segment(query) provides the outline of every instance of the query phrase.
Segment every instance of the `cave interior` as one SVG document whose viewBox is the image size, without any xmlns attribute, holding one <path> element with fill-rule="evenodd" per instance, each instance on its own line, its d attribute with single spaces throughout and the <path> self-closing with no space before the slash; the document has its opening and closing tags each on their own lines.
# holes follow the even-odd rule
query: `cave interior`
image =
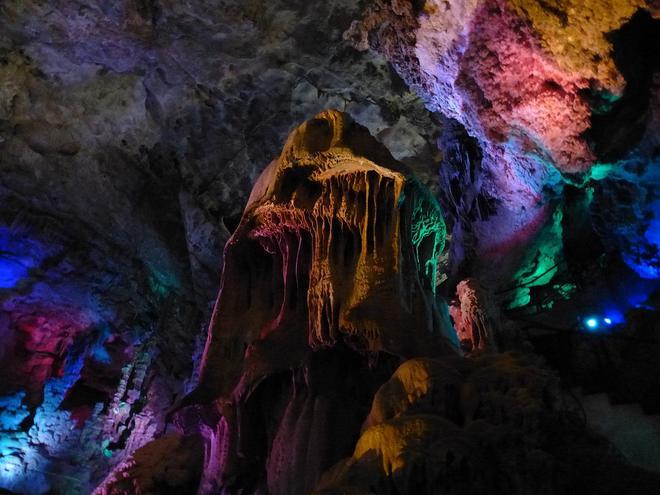
<svg viewBox="0 0 660 495">
<path fill-rule="evenodd" d="M 3 0 L 0 4 L 0 494 L 55 495 L 210 494 L 277 495 L 660 494 L 660 3 L 656 0 L 200 0 Z"/>
</svg>

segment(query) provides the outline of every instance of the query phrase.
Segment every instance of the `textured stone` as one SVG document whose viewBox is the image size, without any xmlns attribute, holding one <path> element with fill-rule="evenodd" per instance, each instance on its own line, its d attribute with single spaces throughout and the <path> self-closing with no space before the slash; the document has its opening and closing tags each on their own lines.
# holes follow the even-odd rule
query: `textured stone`
<svg viewBox="0 0 660 495">
<path fill-rule="evenodd" d="M 439 261 L 437 294 L 451 299 L 460 280 L 474 276 L 510 305 L 509 317 L 539 314 L 543 323 L 571 327 L 586 309 L 623 311 L 629 306 L 651 305 L 647 296 L 658 285 L 658 10 L 656 1 L 486 0 L 329 2 L 202 0 L 197 2 L 4 0 L 0 6 L 0 486 L 20 493 L 89 493 L 112 468 L 166 429 L 166 412 L 201 379 L 198 365 L 212 302 L 220 279 L 222 248 L 235 230 L 257 175 L 279 151 L 293 127 L 327 108 L 339 108 L 365 127 L 440 200 L 449 232 L 449 250 Z M 272 362 L 247 374 L 255 379 L 245 390 L 241 420 L 257 429 L 243 429 L 224 400 L 193 406 L 173 416 L 174 423 L 187 433 L 203 431 L 209 445 L 203 482 L 210 487 L 222 471 L 236 475 L 229 489 L 248 491 L 257 485 L 284 493 L 309 490 L 328 465 L 352 452 L 372 397 L 399 360 L 383 351 L 422 344 L 408 341 L 383 344 L 392 327 L 356 331 L 349 347 L 339 325 L 311 325 L 309 316 L 298 321 L 303 360 L 295 356 L 269 356 Z M 316 268 L 312 323 L 344 296 L 354 305 L 353 277 L 339 276 L 332 261 Z M 653 408 L 652 379 L 658 374 L 626 365 L 622 389 L 645 389 L 634 395 Z M 406 377 L 391 400 L 377 401 L 374 418 L 406 409 Z M 320 246 L 333 246 L 325 227 L 303 222 L 305 232 L 317 232 Z M 261 216 L 263 235 L 278 235 L 282 227 Z M 398 325 L 426 327 L 424 311 Z M 585 352 L 584 367 L 593 375 L 596 351 Z M 227 461 L 224 445 L 239 445 L 241 454 Z M 332 436 L 332 448 L 320 453 L 313 445 Z M 392 273 L 394 255 L 383 261 L 383 278 Z M 626 356 L 647 355 L 652 349 L 631 347 Z M 272 455 L 266 460 L 263 438 L 272 439 Z M 406 412 L 388 432 L 396 439 Z M 283 421 L 274 427 L 262 410 Z M 375 315 L 384 320 L 397 305 Z M 341 39 L 355 19 L 348 42 Z M 502 322 L 514 331 L 516 321 Z"/>
<path fill-rule="evenodd" d="M 87 493 L 116 464 L 164 429 L 164 415 L 174 400 L 188 391 L 195 344 L 203 333 L 218 286 L 222 264 L 222 248 L 236 226 L 257 173 L 278 153 L 292 126 L 329 106 L 344 109 L 388 143 L 396 157 L 415 167 L 424 181 L 435 188 L 433 165 L 440 157 L 433 140 L 438 128 L 417 97 L 408 91 L 383 58 L 354 52 L 340 37 L 359 11 L 355 2 L 337 1 L 318 5 L 210 0 L 188 4 L 126 0 L 118 3 L 5 1 L 0 8 L 0 216 L 0 365 L 9 372 L 0 387 L 11 398 L 20 386 L 29 390 L 20 400 L 31 408 L 22 425 L 11 412 L 12 458 L 36 459 L 2 480 L 2 486 L 26 493 L 44 491 L 50 486 L 74 493 Z M 33 440 L 27 435 L 35 416 L 48 423 Z M 36 475 L 26 467 L 67 474 L 62 478 L 48 474 Z M 71 463 L 83 466 L 73 475 Z"/>
<path fill-rule="evenodd" d="M 299 364 L 306 349 L 331 347 L 341 340 L 358 350 L 374 352 L 383 351 L 402 356 L 442 351 L 440 335 L 449 336 L 450 329 L 442 327 L 434 298 L 438 256 L 443 251 L 445 231 L 441 213 L 433 197 L 362 128 L 344 114 L 329 110 L 304 123 L 290 136 L 279 158 L 268 166 L 256 182 L 239 226 L 226 245 L 221 293 L 215 309 L 203 362 L 198 393 L 227 396 L 240 374 L 245 389 L 262 376 Z"/>
<path fill-rule="evenodd" d="M 657 123 L 649 116 L 657 106 L 649 96 L 650 75 L 657 67 L 657 22 L 650 19 L 658 12 L 653 3 L 639 0 L 606 2 L 513 0 L 453 2 L 427 1 L 418 4 L 384 0 L 371 3 L 360 22 L 355 21 L 345 35 L 358 49 L 372 48 L 386 56 L 410 86 L 423 97 L 427 107 L 461 123 L 476 142 L 480 152 L 451 156 L 456 143 L 451 137 L 440 145 L 451 152 L 442 172 L 446 192 L 452 189 L 454 197 L 445 203 L 459 208 L 449 223 L 458 243 L 452 262 L 454 272 L 465 259 L 481 270 L 474 258 L 503 261 L 499 273 L 489 273 L 493 280 L 505 278 L 517 251 L 527 248 L 552 215 L 547 203 L 562 189 L 558 170 L 564 178 L 589 171 L 599 161 L 620 161 L 615 168 L 624 168 L 632 155 L 643 155 L 644 168 L 653 169 L 654 159 L 639 138 L 648 131 L 657 136 Z M 467 181 L 463 174 L 468 167 L 475 170 Z M 470 227 L 462 228 L 463 218 L 470 217 Z M 634 223 L 641 229 L 644 222 L 639 216 Z M 643 261 L 628 263 L 636 270 Z M 656 181 L 647 177 L 643 183 L 653 185 Z M 478 198 L 482 206 L 476 209 L 473 200 Z M 620 245 L 627 241 L 622 237 L 616 242 Z"/>
<path fill-rule="evenodd" d="M 234 480 L 248 476 L 246 469 L 265 470 L 268 493 L 302 493 L 313 487 L 323 469 L 338 459 L 329 455 L 352 438 L 359 423 L 340 423 L 349 410 L 339 416 L 340 425 L 333 435 L 327 428 L 328 417 L 344 406 L 335 395 L 345 393 L 340 385 L 333 391 L 314 383 L 328 381 L 317 377 L 317 365 L 307 363 L 341 356 L 345 352 L 377 357 L 379 353 L 402 357 L 451 353 L 449 331 L 436 306 L 437 257 L 442 253 L 445 230 L 439 207 L 431 195 L 363 128 L 338 111 L 324 111 L 292 132 L 279 158 L 270 164 L 256 182 L 240 223 L 226 245 L 221 289 L 211 322 L 197 387 L 182 404 L 217 401 L 224 419 L 208 433 L 209 447 L 202 492 L 239 489 Z M 287 400 L 287 395 L 271 395 L 262 383 L 291 370 L 301 370 L 305 377 L 300 390 Z M 355 378 L 342 377 L 346 370 L 334 370 L 342 380 L 370 383 L 375 378 L 358 377 L 371 374 L 358 359 Z M 265 426 L 257 407 L 278 410 Z M 266 443 L 251 436 L 265 428 Z M 265 466 L 258 467 L 263 454 L 268 460 Z M 259 485 L 259 477 L 254 476 L 254 491 Z M 323 349 L 327 358 L 314 357 Z M 329 363 L 326 372 L 333 372 L 335 365 Z M 258 448 L 266 452 L 254 458 Z M 296 454 L 291 456 L 291 444 L 295 445 Z"/>
<path fill-rule="evenodd" d="M 93 492 L 99 495 L 137 495 L 153 493 L 195 493 L 202 467 L 203 449 L 201 438 L 197 437 L 183 437 L 179 435 L 171 434 L 162 437 L 135 451 L 131 458 L 123 463 L 114 471 L 113 475 Z"/>
<path fill-rule="evenodd" d="M 604 447 L 603 443 L 590 436 L 560 398 L 555 377 L 521 355 L 502 354 L 481 357 L 471 361 L 417 359 L 404 362 L 376 394 L 370 416 L 351 456 L 326 472 L 313 493 L 324 494 L 410 493 L 421 494 L 444 493 L 569 493 L 578 487 L 584 493 L 648 492 L 657 483 L 658 475 L 629 467 Z M 591 465 L 594 458 L 600 459 L 599 468 Z"/>
</svg>

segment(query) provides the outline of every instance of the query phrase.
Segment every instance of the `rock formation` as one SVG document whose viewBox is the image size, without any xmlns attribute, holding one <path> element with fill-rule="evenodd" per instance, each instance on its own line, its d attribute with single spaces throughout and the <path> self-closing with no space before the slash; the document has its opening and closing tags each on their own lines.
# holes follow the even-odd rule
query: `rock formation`
<svg viewBox="0 0 660 495">
<path fill-rule="evenodd" d="M 496 340 L 496 332 L 499 325 L 497 314 L 497 307 L 491 294 L 474 279 L 467 279 L 460 282 L 457 286 L 457 299 L 450 304 L 449 313 L 452 318 L 457 337 L 463 349 L 467 351 L 476 350 L 486 350 L 493 351 L 497 349 Z"/>
<path fill-rule="evenodd" d="M 438 359 L 415 359 L 404 362 L 377 393 L 352 455 L 325 473 L 313 493 L 326 495 L 353 494 L 512 494 L 542 493 L 567 494 L 579 489 L 581 493 L 651 493 L 660 479 L 658 475 L 628 467 L 598 439 L 588 434 L 576 418 L 574 410 L 561 398 L 556 377 L 533 360 L 517 354 L 484 355 L 474 360 Z"/>
<path fill-rule="evenodd" d="M 327 110 L 301 125 L 290 135 L 279 158 L 271 163 L 257 179 L 241 221 L 225 248 L 223 274 L 196 389 L 179 406 L 209 403 L 217 418 L 201 428 L 206 437 L 205 466 L 199 493 L 267 490 L 271 494 L 305 493 L 313 488 L 322 472 L 347 453 L 353 444 L 375 388 L 390 374 L 392 365 L 406 357 L 453 354 L 447 322 L 440 317 L 435 296 L 437 260 L 443 250 L 445 230 L 441 212 L 433 196 L 364 129 L 345 114 Z M 109 483 L 99 493 L 127 493 L 116 483 Z"/>
<path fill-rule="evenodd" d="M 435 186 L 434 164 L 440 157 L 433 140 L 438 128 L 417 96 L 409 91 L 381 56 L 356 53 L 341 37 L 360 7 L 344 0 L 310 4 L 279 1 L 207 0 L 185 3 L 137 0 L 75 2 L 11 0 L 0 5 L 0 365 L 0 487 L 21 493 L 59 492 L 88 494 L 117 464 L 165 429 L 164 416 L 174 401 L 190 390 L 219 282 L 224 244 L 237 224 L 255 178 L 275 155 L 294 126 L 329 106 L 340 108 L 368 127 L 401 161 L 413 166 L 424 183 Z"/>
<path fill-rule="evenodd" d="M 390 60 L 405 81 L 423 97 L 428 107 L 460 123 L 478 143 L 480 156 L 446 165 L 457 169 L 441 175 L 454 179 L 468 168 L 482 168 L 482 173 L 473 172 L 468 184 L 445 182 L 446 193 L 460 191 L 468 198 L 476 185 L 480 203 L 477 215 L 473 201 L 464 201 L 455 217 L 470 216 L 469 232 L 452 220 L 450 230 L 473 250 L 480 263 L 511 258 L 512 251 L 530 242 L 552 215 L 546 199 L 561 190 L 561 178 L 572 180 L 590 171 L 595 164 L 618 162 L 612 173 L 620 185 L 616 172 L 625 176 L 636 169 L 637 180 L 645 184 L 657 184 L 656 179 L 647 176 L 658 162 L 648 145 L 657 141 L 656 104 L 657 85 L 652 75 L 658 59 L 658 11 L 657 2 L 640 0 L 592 1 L 489 0 L 409 2 L 378 0 L 371 4 L 360 21 L 355 21 L 346 35 L 358 49 L 374 48 Z M 643 273 L 654 256 L 631 248 L 629 265 Z M 613 242 L 626 243 L 612 231 L 625 229 L 620 219 L 606 229 Z M 647 216 L 658 218 L 653 199 L 642 199 Z M 642 232 L 651 227 L 643 215 L 636 215 L 636 226 Z M 495 279 L 506 274 L 507 262 L 497 274 L 487 267 L 483 270 Z M 637 53 L 635 60 L 623 61 L 623 53 Z M 637 247 L 656 243 L 636 237 Z M 456 265 L 463 261 L 466 253 L 456 253 Z"/>
<path fill-rule="evenodd" d="M 436 200 L 365 129 L 340 112 L 325 111 L 292 132 L 278 160 L 271 163 L 256 182 L 239 226 L 226 245 L 221 289 L 212 319 L 197 388 L 187 400 L 220 402 L 223 417 L 208 450 L 203 493 L 231 485 L 233 480 L 253 476 L 255 490 L 263 483 L 271 494 L 304 493 L 313 487 L 317 475 L 338 459 L 331 454 L 354 439 L 350 421 L 333 431 L 325 423 L 343 407 L 335 395 L 348 392 L 339 384 L 331 391 L 325 389 L 327 379 L 317 373 L 336 373 L 339 383 L 347 380 L 365 391 L 364 401 L 378 373 L 361 385 L 359 377 L 345 377 L 351 361 L 359 360 L 351 374 L 370 375 L 366 360 L 388 355 L 399 358 L 450 353 L 449 332 L 436 307 L 437 259 L 444 248 L 445 226 Z M 272 378 L 293 372 L 295 389 L 280 396 L 272 395 Z M 267 426 L 260 414 L 278 404 L 284 409 L 270 417 Z M 336 369 L 338 356 L 354 352 L 357 357 L 347 359 L 346 369 Z M 319 358 L 329 363 L 326 370 L 319 368 Z M 262 428 L 264 437 L 258 441 L 253 435 Z M 300 451 L 291 452 L 287 445 L 301 445 Z"/>
<path fill-rule="evenodd" d="M 443 351 L 441 345 L 432 343 L 443 331 L 434 299 L 438 259 L 444 247 L 445 227 L 437 202 L 366 130 L 341 113 L 327 110 L 305 123 L 291 134 L 279 159 L 269 165 L 256 182 L 240 224 L 226 246 L 221 290 L 213 315 L 197 393 L 214 397 L 225 396 L 235 387 L 239 376 L 246 390 L 264 376 L 299 364 L 308 349 L 330 348 L 341 342 L 357 350 L 406 356 Z"/>
<path fill-rule="evenodd" d="M 301 125 L 290 135 L 279 158 L 271 163 L 256 181 L 240 223 L 225 247 L 223 273 L 196 388 L 176 407 L 203 410 L 199 428 L 206 438 L 204 471 L 199 493 L 263 491 L 274 494 L 306 493 L 314 487 L 322 472 L 349 452 L 374 392 L 401 358 L 456 353 L 450 342 L 453 331 L 439 313 L 435 290 L 438 277 L 437 260 L 443 250 L 446 231 L 439 207 L 433 196 L 362 127 L 345 114 L 329 109 Z M 121 471 L 133 480 L 138 491 L 147 490 L 130 469 L 141 462 L 139 453 L 101 486 L 98 493 L 128 493 Z M 178 412 L 183 425 L 188 413 Z"/>
<path fill-rule="evenodd" d="M 88 494 L 107 478 L 102 490 L 188 493 L 201 488 L 286 493 L 312 490 L 330 463 L 353 457 L 346 471 L 391 487 L 391 480 L 363 448 L 379 451 L 378 432 L 406 446 L 405 430 L 446 433 L 501 474 L 511 466 L 480 448 L 485 445 L 511 452 L 462 423 L 468 416 L 423 401 L 422 422 L 407 408 L 400 381 L 414 381 L 413 397 L 423 394 L 427 378 L 405 378 L 420 371 L 413 361 L 391 376 L 403 359 L 444 353 L 449 347 L 439 333 L 478 348 L 465 361 L 440 359 L 440 382 L 463 389 L 481 357 L 509 367 L 480 347 L 495 333 L 498 349 L 540 353 L 568 387 L 581 387 L 589 404 L 624 403 L 640 415 L 622 415 L 632 427 L 609 438 L 640 466 L 660 466 L 660 448 L 650 453 L 631 436 L 643 422 L 645 442 L 660 444 L 652 414 L 660 413 L 657 316 L 660 267 L 660 23 L 657 0 L 338 0 L 295 2 L 280 0 L 114 1 L 2 0 L 0 12 L 0 492 Z M 564 442 L 559 450 L 536 446 L 593 474 L 586 486 L 573 479 L 573 493 L 619 486 L 618 479 L 646 477 L 601 461 L 608 446 L 578 463 Z M 327 108 L 338 108 L 355 122 L 327 114 L 309 123 L 260 181 L 242 217 L 252 186 L 295 127 Z M 539 478 L 538 492 L 561 490 L 530 462 L 519 476 Z M 319 489 L 369 489 L 334 472 Z M 205 343 L 223 264 L 227 267 L 207 349 Z M 589 424 L 605 424 L 593 408 L 586 408 Z M 451 310 L 457 332 L 449 332 L 448 304 L 458 294 Z M 528 391 L 504 386 L 525 403 Z M 435 202 L 440 204 L 447 232 L 445 241 Z M 161 462 L 158 457 L 180 447 L 181 454 Z M 415 442 L 434 455 L 423 434 Z M 359 124 L 391 152 L 376 145 Z M 645 493 L 630 480 L 629 492 Z M 402 455 L 412 470 L 420 463 Z M 500 365 L 485 366 L 498 377 Z"/>
<path fill-rule="evenodd" d="M 634 476 L 633 489 L 644 493 L 659 480 L 656 475 L 629 467 L 586 429 L 569 397 L 559 390 L 557 377 L 536 358 L 517 353 L 493 354 L 499 322 L 494 298 L 473 278 L 457 285 L 458 303 L 450 310 L 461 344 L 474 354 L 462 359 L 450 343 L 451 330 L 440 315 L 436 295 L 437 259 L 443 251 L 444 225 L 438 205 L 401 164 L 346 114 L 325 110 L 292 132 L 279 158 L 271 163 L 257 180 L 240 223 L 225 247 L 223 275 L 196 388 L 173 410 L 174 422 L 185 436 L 178 440 L 159 440 L 139 450 L 98 488 L 97 495 L 144 493 L 167 477 L 163 492 L 185 485 L 199 493 L 337 494 L 344 493 L 528 493 L 532 491 L 567 493 L 579 486 L 586 493 L 596 493 L 603 485 L 612 493 L 628 488 L 622 480 Z M 158 442 L 185 441 L 184 457 L 201 457 L 202 447 L 194 447 L 200 433 L 203 438 L 203 468 L 182 469 L 178 459 L 168 459 L 177 475 L 164 477 L 157 457 L 168 455 Z M 624 478 L 602 485 L 600 480 L 609 469 Z M 590 465 L 596 457 L 603 459 L 601 468 Z"/>
</svg>

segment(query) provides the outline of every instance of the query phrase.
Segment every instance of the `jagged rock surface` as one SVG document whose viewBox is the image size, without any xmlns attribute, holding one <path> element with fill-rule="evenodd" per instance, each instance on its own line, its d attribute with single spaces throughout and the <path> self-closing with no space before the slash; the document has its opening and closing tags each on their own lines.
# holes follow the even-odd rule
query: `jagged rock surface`
<svg viewBox="0 0 660 495">
<path fill-rule="evenodd" d="M 367 131 L 344 114 L 328 110 L 303 124 L 290 136 L 279 159 L 271 163 L 256 182 L 239 226 L 226 245 L 222 287 L 212 320 L 198 390 L 213 397 L 230 393 L 240 375 L 246 390 L 255 379 L 299 363 L 306 349 L 329 348 L 344 340 L 357 350 L 372 352 L 382 351 L 401 356 L 443 350 L 433 345 L 431 337 L 449 336 L 450 328 L 443 327 L 434 300 L 438 258 L 444 248 L 445 226 L 437 202 Z"/>
<path fill-rule="evenodd" d="M 600 440 L 588 434 L 575 413 L 561 397 L 556 377 L 528 357 L 509 353 L 481 356 L 472 360 L 415 359 L 404 362 L 376 394 L 371 411 L 351 457 L 339 463 L 326 473 L 313 493 L 326 495 L 337 494 L 400 493 L 431 494 L 528 493 L 569 494 L 578 490 L 582 493 L 650 493 L 658 483 L 659 475 L 629 467 Z M 596 467 L 590 463 L 599 458 Z"/>
<path fill-rule="evenodd" d="M 198 428 L 205 437 L 205 464 L 199 492 L 295 494 L 311 491 L 322 472 L 350 451 L 376 388 L 386 379 L 400 359 L 413 356 L 452 354 L 449 323 L 440 316 L 435 296 L 437 260 L 443 249 L 445 230 L 439 207 L 432 195 L 363 128 L 344 113 L 328 109 L 303 124 L 290 135 L 279 158 L 271 163 L 257 180 L 240 223 L 225 247 L 223 276 L 202 361 L 198 386 L 177 407 L 180 424 L 198 414 Z"/>
<path fill-rule="evenodd" d="M 444 143 L 451 152 L 442 173 L 445 204 L 457 207 L 450 215 L 450 231 L 461 240 L 454 255 L 454 270 L 467 259 L 494 280 L 505 276 L 518 248 L 527 247 L 553 215 L 548 201 L 561 192 L 561 179 L 589 172 L 596 163 L 614 163 L 612 179 L 625 189 L 618 174 L 636 173 L 637 180 L 650 187 L 657 186 L 657 153 L 647 147 L 658 138 L 656 82 L 658 52 L 658 10 L 656 2 L 639 0 L 593 1 L 482 0 L 405 2 L 378 0 L 369 5 L 362 20 L 354 23 L 346 35 L 359 49 L 375 48 L 392 62 L 405 81 L 421 95 L 429 108 L 461 123 L 478 145 L 478 153 L 460 149 L 454 157 L 455 135 Z M 644 277 L 649 265 L 655 265 L 656 241 L 633 234 L 635 247 L 625 250 L 629 265 Z M 644 233 L 659 216 L 653 199 L 642 196 L 637 204 L 646 212 L 634 214 L 635 228 Z M 625 234 L 617 237 L 626 222 L 619 216 L 609 230 L 609 246 L 626 244 Z M 488 262 L 505 258 L 500 271 L 492 270 Z M 469 216 L 470 226 L 462 225 Z"/>
<path fill-rule="evenodd" d="M 170 434 L 161 437 L 139 449 L 128 460 L 117 466 L 112 477 L 106 480 L 95 492 L 101 495 L 116 495 L 129 493 L 137 495 L 144 495 L 152 493 L 164 494 L 175 493 L 195 493 L 200 478 L 203 460 L 202 439 L 198 436 L 183 436 L 175 434 Z"/>
<path fill-rule="evenodd" d="M 434 186 L 433 166 L 440 158 L 433 141 L 438 128 L 415 94 L 410 93 L 381 57 L 356 53 L 340 36 L 359 12 L 355 2 L 304 3 L 208 0 L 189 3 L 138 1 L 44 2 L 10 0 L 0 5 L 0 361 L 5 373 L 0 388 L 7 409 L 0 414 L 2 487 L 31 494 L 50 490 L 86 493 L 131 452 L 163 431 L 165 411 L 195 384 L 188 381 L 218 285 L 223 246 L 237 223 L 257 173 L 276 155 L 293 126 L 329 106 L 341 108 L 369 127 L 402 160 L 414 166 L 425 182 Z"/>
<path fill-rule="evenodd" d="M 190 3 L 161 0 L 85 1 L 5 0 L 0 5 L 0 368 L 0 487 L 27 493 L 88 493 L 116 465 L 165 429 L 165 416 L 171 404 L 196 386 L 210 301 L 217 293 L 223 246 L 235 228 L 257 174 L 279 150 L 293 126 L 326 108 L 340 108 L 364 125 L 441 200 L 450 236 L 439 293 L 452 298 L 457 282 L 472 275 L 505 292 L 508 306 L 571 326 L 584 308 L 603 311 L 615 301 L 621 310 L 644 303 L 658 279 L 659 102 L 657 1 L 514 0 L 447 2 L 202 0 Z M 366 400 L 390 374 L 388 358 L 379 356 L 376 376 L 361 371 L 375 359 L 349 361 L 356 380 L 343 380 L 346 364 L 317 353 L 308 373 L 284 374 L 267 382 L 281 388 L 288 426 L 279 433 L 271 469 L 305 465 L 307 449 L 298 444 L 295 459 L 288 460 L 287 436 L 322 428 L 355 431 L 355 417 L 368 412 Z M 621 389 L 656 410 L 654 367 L 623 366 Z M 181 422 L 184 431 L 199 423 L 221 445 L 225 427 L 215 410 L 188 408 Z M 405 83 L 375 51 L 356 52 L 341 36 L 360 17 L 365 21 L 352 30 L 361 48 L 372 45 L 392 61 Z M 344 403 L 346 410 L 334 409 L 314 391 L 287 399 L 310 384 L 328 390 L 335 385 L 327 376 L 340 382 L 331 403 Z M 317 463 L 301 483 L 310 487 L 323 464 L 354 448 L 347 439 Z M 275 400 L 262 390 L 253 397 L 251 414 Z M 624 353 L 630 361 L 655 351 L 631 345 Z M 332 330 L 313 338 L 321 348 L 337 334 Z M 604 376 L 591 358 L 582 361 L 589 374 Z M 432 114 L 405 85 L 410 84 L 436 112 Z M 305 318 L 300 334 L 311 335 Z M 273 481 L 285 492 L 287 480 Z M 328 293 L 322 282 L 314 290 Z"/>
<path fill-rule="evenodd" d="M 222 286 L 212 319 L 198 386 L 187 401 L 222 401 L 222 429 L 209 438 L 209 455 L 223 455 L 221 463 L 208 459 L 202 491 L 207 494 L 219 489 L 240 490 L 235 480 L 253 476 L 252 491 L 267 487 L 269 493 L 304 493 L 313 487 L 317 477 L 339 451 L 352 440 L 351 420 L 331 433 L 323 422 L 343 408 L 337 396 L 349 392 L 340 384 L 347 380 L 367 393 L 352 400 L 364 401 L 376 378 L 348 379 L 340 369 L 335 369 L 334 356 L 354 352 L 361 356 L 384 354 L 400 357 L 452 353 L 448 340 L 451 331 L 436 308 L 437 259 L 444 247 L 445 227 L 436 200 L 363 128 L 338 111 L 325 111 L 302 125 L 290 136 L 279 158 L 268 166 L 256 182 L 240 224 L 225 248 Z M 270 400 L 283 411 L 272 416 L 266 427 L 254 408 L 271 409 L 268 397 L 256 400 L 269 379 L 299 369 L 306 377 L 290 397 L 273 395 Z M 327 372 L 336 372 L 339 379 L 334 391 L 319 385 L 318 351 L 329 361 Z M 352 373 L 370 375 L 359 358 Z M 265 461 L 244 454 L 262 448 Z M 259 441 L 250 432 L 266 428 L 265 438 Z M 292 452 L 290 444 L 301 445 Z M 265 471 L 265 481 L 257 473 Z"/>
</svg>

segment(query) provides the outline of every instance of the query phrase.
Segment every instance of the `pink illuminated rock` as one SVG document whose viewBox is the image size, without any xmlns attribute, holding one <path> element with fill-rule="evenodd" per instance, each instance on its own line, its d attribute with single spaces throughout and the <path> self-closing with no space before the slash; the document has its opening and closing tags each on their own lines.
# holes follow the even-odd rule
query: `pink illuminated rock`
<svg viewBox="0 0 660 495">
<path fill-rule="evenodd" d="M 613 59 L 610 33 L 620 28 L 641 8 L 650 8 L 649 2 L 637 0 L 543 2 L 534 0 L 488 0 L 403 2 L 379 0 L 371 5 L 361 21 L 356 21 L 344 35 L 359 49 L 373 48 L 387 57 L 411 88 L 423 97 L 427 107 L 461 123 L 479 145 L 483 172 L 479 194 L 494 200 L 497 212 L 489 218 L 476 218 L 471 227 L 477 243 L 475 253 L 482 260 L 499 260 L 517 248 L 527 246 L 548 219 L 545 189 L 552 189 L 559 183 L 559 174 L 587 173 L 598 158 L 587 136 L 592 127 L 592 100 L 597 97 L 611 102 L 622 96 L 625 82 Z"/>
<path fill-rule="evenodd" d="M 411 3 L 380 0 L 369 10 L 362 21 L 354 24 L 346 34 L 362 50 L 372 45 L 389 57 L 410 85 L 423 95 L 429 107 L 463 123 L 474 136 L 479 137 L 495 160 L 499 158 L 496 148 L 515 149 L 513 156 L 531 155 L 539 160 L 546 160 L 565 173 L 588 170 L 595 158 L 582 134 L 589 128 L 591 111 L 583 90 L 594 89 L 620 95 L 625 85 L 612 60 L 606 33 L 619 27 L 644 5 L 642 1 L 586 2 L 569 1 L 555 9 L 534 0 L 513 0 L 425 1 L 417 11 Z M 376 33 L 377 24 L 386 19 L 390 24 Z"/>
<path fill-rule="evenodd" d="M 458 339 L 464 349 L 468 351 L 475 350 L 487 350 L 492 351 L 496 349 L 496 330 L 498 323 L 497 313 L 498 309 L 491 296 L 486 289 L 481 286 L 476 279 L 467 279 L 460 282 L 457 286 L 457 300 L 449 306 L 449 311 L 453 320 Z"/>
</svg>

